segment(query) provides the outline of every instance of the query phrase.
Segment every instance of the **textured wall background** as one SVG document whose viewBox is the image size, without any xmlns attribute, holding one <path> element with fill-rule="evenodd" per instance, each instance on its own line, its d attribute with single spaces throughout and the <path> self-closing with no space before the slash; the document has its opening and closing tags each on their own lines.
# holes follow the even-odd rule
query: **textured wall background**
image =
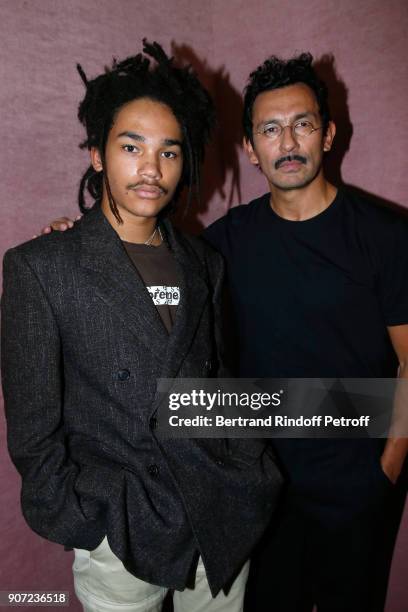
<svg viewBox="0 0 408 612">
<path fill-rule="evenodd" d="M 87 164 L 87 154 L 76 147 L 84 136 L 76 119 L 77 104 L 84 92 L 74 64 L 79 60 L 90 77 L 98 73 L 114 56 L 121 58 L 140 50 L 142 38 L 156 39 L 179 58 L 192 63 L 216 98 L 219 115 L 219 127 L 204 170 L 203 200 L 199 208 L 188 216 L 188 226 L 197 230 L 222 214 L 235 202 L 248 200 L 266 190 L 264 178 L 246 161 L 240 147 L 241 92 L 249 72 L 271 53 L 287 56 L 309 49 L 318 61 L 320 71 L 330 85 L 334 114 L 338 124 L 337 146 L 328 164 L 329 175 L 392 203 L 406 206 L 408 189 L 407 156 L 408 128 L 406 40 L 408 9 L 405 0 L 341 0 L 293 0 L 288 4 L 273 0 L 206 0 L 141 1 L 129 0 L 0 0 L 0 107 L 2 112 L 0 157 L 1 185 L 0 255 L 11 246 L 28 239 L 48 221 L 62 214 L 76 215 L 76 190 L 80 176 Z M 19 509 L 19 480 L 6 454 L 4 419 L 1 415 L 0 473 L 1 489 L 0 589 L 72 589 L 70 566 L 72 555 L 33 534 L 25 525 Z M 408 516 L 404 517 L 393 565 L 387 612 L 402 612 L 408 609 L 408 587 L 405 576 L 408 547 Z M 81 610 L 74 601 L 69 610 Z"/>
</svg>

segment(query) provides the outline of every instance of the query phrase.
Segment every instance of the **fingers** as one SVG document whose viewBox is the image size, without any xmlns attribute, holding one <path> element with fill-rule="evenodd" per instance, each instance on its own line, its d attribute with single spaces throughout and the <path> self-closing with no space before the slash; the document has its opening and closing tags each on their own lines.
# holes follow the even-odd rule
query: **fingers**
<svg viewBox="0 0 408 612">
<path fill-rule="evenodd" d="M 37 238 L 40 235 L 42 235 L 50 233 L 52 230 L 51 226 L 47 226 L 43 228 L 42 228 L 39 235 L 38 234 L 34 235 L 33 234 L 33 238 Z"/>
<path fill-rule="evenodd" d="M 74 223 L 75 222 L 71 219 L 67 217 L 62 217 L 55 220 L 51 223 L 50 230 L 63 231 L 73 227 Z"/>
<path fill-rule="evenodd" d="M 41 229 L 40 235 L 50 234 L 53 231 L 65 231 L 73 227 L 75 221 L 81 220 L 82 214 L 78 214 L 75 218 L 74 221 L 68 217 L 61 217 L 51 222 L 51 224 L 46 226 Z M 37 238 L 39 236 L 34 234 L 33 238 Z"/>
</svg>

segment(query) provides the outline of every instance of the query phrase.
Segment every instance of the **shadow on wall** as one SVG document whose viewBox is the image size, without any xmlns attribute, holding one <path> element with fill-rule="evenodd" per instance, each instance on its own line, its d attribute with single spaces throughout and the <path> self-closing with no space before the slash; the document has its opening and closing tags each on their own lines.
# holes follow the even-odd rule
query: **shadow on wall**
<svg viewBox="0 0 408 612">
<path fill-rule="evenodd" d="M 336 71 L 334 55 L 327 54 L 315 61 L 314 66 L 319 76 L 327 85 L 329 94 L 329 106 L 333 120 L 337 128 L 334 146 L 325 159 L 325 175 L 330 182 L 339 187 L 343 186 L 360 197 L 366 198 L 374 205 L 391 209 L 408 217 L 408 209 L 401 205 L 366 191 L 359 187 L 344 182 L 341 173 L 342 163 L 349 149 L 353 133 L 353 126 L 350 117 L 348 103 L 348 89 Z"/>
<path fill-rule="evenodd" d="M 208 65 L 207 61 L 200 59 L 192 48 L 186 45 L 178 45 L 172 42 L 172 54 L 180 65 L 191 65 L 212 96 L 215 103 L 217 115 L 217 125 L 211 142 L 207 149 L 202 175 L 201 195 L 200 202 L 185 212 L 185 200 L 180 202 L 179 211 L 175 217 L 175 222 L 186 231 L 193 233 L 199 233 L 204 228 L 204 224 L 198 219 L 198 215 L 205 213 L 213 196 L 217 195 L 230 207 L 232 203 L 241 201 L 239 154 L 242 139 L 241 130 L 242 100 L 239 92 L 231 85 L 229 75 L 223 66 L 215 69 Z M 224 189 L 229 175 L 230 177 L 228 190 Z"/>
<path fill-rule="evenodd" d="M 332 118 L 337 128 L 333 149 L 325 156 L 325 174 L 328 180 L 336 186 L 340 186 L 344 184 L 341 174 L 341 168 L 344 158 L 350 147 L 353 131 L 353 127 L 350 119 L 348 103 L 348 91 L 346 86 L 337 73 L 335 66 L 335 62 L 334 55 L 323 55 L 323 56 L 314 62 L 314 66 L 318 75 L 326 84 L 328 88 L 329 96 L 328 100 Z"/>
</svg>

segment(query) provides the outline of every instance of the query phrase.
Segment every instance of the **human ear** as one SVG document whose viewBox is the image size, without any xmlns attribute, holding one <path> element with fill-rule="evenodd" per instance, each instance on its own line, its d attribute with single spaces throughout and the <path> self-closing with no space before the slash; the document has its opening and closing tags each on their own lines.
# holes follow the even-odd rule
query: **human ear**
<svg viewBox="0 0 408 612">
<path fill-rule="evenodd" d="M 332 147 L 333 142 L 336 132 L 336 127 L 334 122 L 330 121 L 326 129 L 323 139 L 323 150 L 326 152 L 330 151 Z"/>
<path fill-rule="evenodd" d="M 102 161 L 99 150 L 95 147 L 90 148 L 90 155 L 91 163 L 93 167 L 96 172 L 99 172 L 103 170 L 103 166 Z"/>
<path fill-rule="evenodd" d="M 243 147 L 250 161 L 253 165 L 259 166 L 259 161 L 252 144 L 246 137 L 244 137 L 243 142 Z"/>
</svg>

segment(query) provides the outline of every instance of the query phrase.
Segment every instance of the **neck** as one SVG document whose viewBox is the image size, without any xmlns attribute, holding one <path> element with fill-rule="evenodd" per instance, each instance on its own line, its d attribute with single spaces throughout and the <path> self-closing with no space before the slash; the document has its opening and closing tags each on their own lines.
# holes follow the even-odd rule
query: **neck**
<svg viewBox="0 0 408 612">
<path fill-rule="evenodd" d="M 121 225 L 112 212 L 108 203 L 102 201 L 101 208 L 105 216 L 122 241 L 133 243 L 143 244 L 150 239 L 157 225 L 157 217 L 138 217 L 124 211 L 119 212 L 123 222 Z M 161 243 L 160 235 L 157 231 L 153 239 L 149 244 L 157 246 Z"/>
<path fill-rule="evenodd" d="M 271 195 L 270 204 L 272 209 L 282 218 L 293 221 L 303 221 L 311 218 L 323 212 L 333 201 L 338 190 L 331 184 L 320 174 L 308 185 L 304 187 L 285 191 L 270 184 Z"/>
</svg>

